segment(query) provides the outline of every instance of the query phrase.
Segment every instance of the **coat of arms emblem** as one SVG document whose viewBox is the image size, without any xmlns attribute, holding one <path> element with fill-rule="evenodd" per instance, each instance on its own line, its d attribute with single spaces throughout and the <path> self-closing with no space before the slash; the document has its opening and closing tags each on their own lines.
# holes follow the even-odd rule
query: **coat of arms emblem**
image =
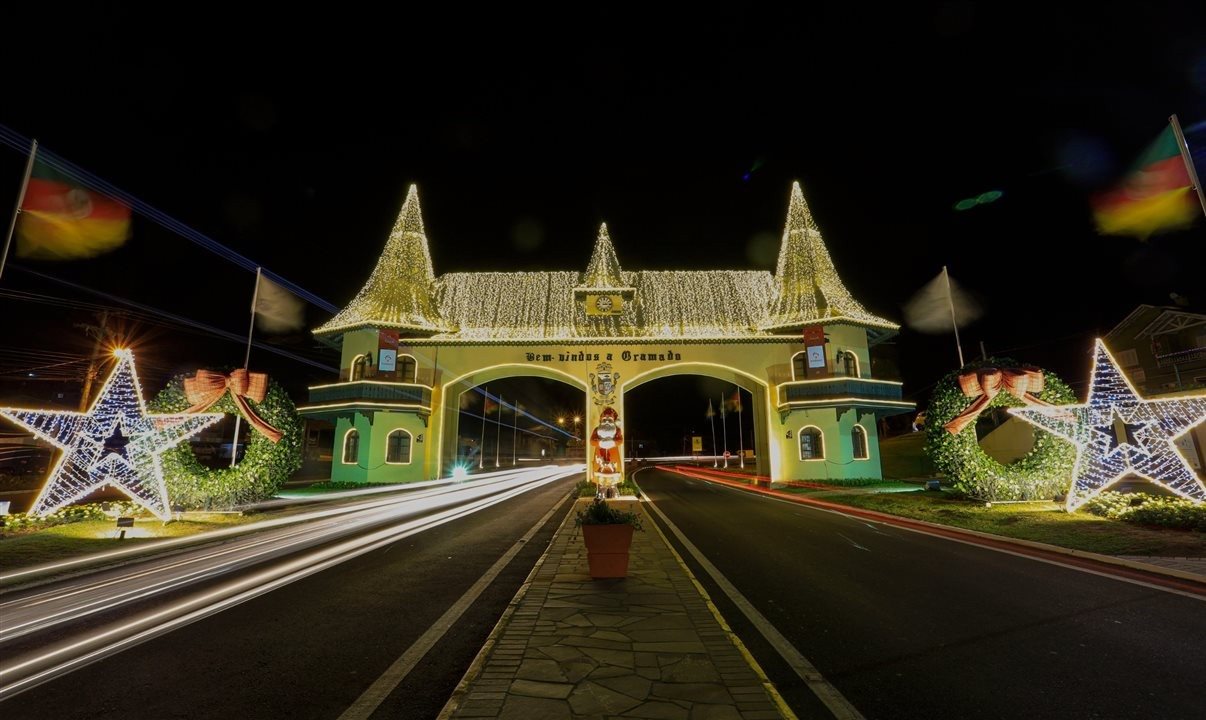
<svg viewBox="0 0 1206 720">
<path fill-rule="evenodd" d="M 598 405 L 609 405 L 614 403 L 616 398 L 616 387 L 620 378 L 619 373 L 613 372 L 611 364 L 607 362 L 600 362 L 596 368 L 596 372 L 589 374 L 594 402 Z"/>
</svg>

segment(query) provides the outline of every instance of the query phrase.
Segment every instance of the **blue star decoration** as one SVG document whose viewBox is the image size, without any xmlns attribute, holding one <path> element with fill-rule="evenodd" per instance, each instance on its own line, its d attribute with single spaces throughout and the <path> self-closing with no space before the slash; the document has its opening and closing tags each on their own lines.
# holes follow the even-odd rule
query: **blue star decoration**
<svg viewBox="0 0 1206 720">
<path fill-rule="evenodd" d="M 1010 409 L 1011 413 L 1028 422 L 1072 442 L 1079 449 L 1066 506 L 1070 512 L 1130 474 L 1140 476 L 1183 497 L 1200 502 L 1206 501 L 1206 486 L 1177 450 L 1175 440 L 1206 419 L 1206 393 L 1163 399 L 1143 399 L 1136 392 L 1101 340 L 1097 338 L 1088 398 L 1084 404 L 1046 407 L 1031 406 Z"/>
<path fill-rule="evenodd" d="M 33 432 L 36 436 L 62 449 L 63 453 L 29 512 L 34 515 L 48 514 L 87 495 L 102 486 L 112 485 L 163 520 L 170 519 L 170 506 L 159 456 L 163 452 L 220 420 L 224 415 L 208 413 L 151 415 L 147 412 L 130 350 L 116 350 L 117 364 L 87 413 L 50 410 L 0 409 L 1 415 Z"/>
</svg>

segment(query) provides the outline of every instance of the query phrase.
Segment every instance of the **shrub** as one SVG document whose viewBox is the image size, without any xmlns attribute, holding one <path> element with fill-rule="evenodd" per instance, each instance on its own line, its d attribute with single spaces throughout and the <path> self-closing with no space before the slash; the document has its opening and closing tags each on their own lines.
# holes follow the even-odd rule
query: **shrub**
<svg viewBox="0 0 1206 720">
<path fill-rule="evenodd" d="M 1141 525 L 1206 532 L 1206 506 L 1186 499 L 1165 497 L 1142 493 L 1103 492 L 1086 502 L 1081 508 L 1095 515 Z"/>
<path fill-rule="evenodd" d="M 596 498 L 591 504 L 576 514 L 575 526 L 592 525 L 627 524 L 633 526 L 635 530 L 643 530 L 641 516 L 635 512 L 618 510 L 601 499 Z"/>
</svg>

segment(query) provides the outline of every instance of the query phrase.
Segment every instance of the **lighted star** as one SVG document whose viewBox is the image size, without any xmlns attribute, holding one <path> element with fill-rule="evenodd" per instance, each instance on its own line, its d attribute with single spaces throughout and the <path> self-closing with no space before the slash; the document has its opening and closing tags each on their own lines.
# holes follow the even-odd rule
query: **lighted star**
<svg viewBox="0 0 1206 720">
<path fill-rule="evenodd" d="M 79 499 L 107 484 L 114 486 L 162 519 L 170 518 L 170 507 L 159 457 L 161 453 L 221 419 L 221 414 L 148 415 L 130 351 L 117 350 L 118 362 L 89 411 L 85 413 L 45 410 L 0 409 L 0 414 L 31 431 L 37 436 L 64 450 L 30 512 L 35 515 L 47 514 Z"/>
<path fill-rule="evenodd" d="M 1010 409 L 1011 414 L 1073 442 L 1078 450 L 1071 488 L 1067 496 L 1067 510 L 1072 511 L 1128 475 L 1134 474 L 1162 486 L 1183 497 L 1200 502 L 1206 501 L 1206 485 L 1177 450 L 1174 441 L 1206 418 L 1206 394 L 1147 400 L 1139 396 L 1099 338 L 1095 346 L 1095 356 L 1088 397 L 1084 404 L 1047 407 L 1031 406 Z"/>
</svg>

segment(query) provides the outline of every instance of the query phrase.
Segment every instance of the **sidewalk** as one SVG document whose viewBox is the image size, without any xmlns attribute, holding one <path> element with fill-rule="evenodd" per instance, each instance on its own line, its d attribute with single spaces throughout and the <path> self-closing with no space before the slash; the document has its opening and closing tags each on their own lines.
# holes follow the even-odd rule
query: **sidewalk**
<svg viewBox="0 0 1206 720">
<path fill-rule="evenodd" d="M 638 503 L 620 501 L 619 508 L 641 511 L 646 531 L 634 533 L 628 578 L 591 581 L 581 531 L 573 525 L 573 511 L 565 518 L 545 554 L 496 627 L 439 717 L 444 718 L 499 718 L 503 720 L 531 720 L 616 717 L 685 720 L 730 720 L 792 717 L 762 673 L 729 630 Z M 588 501 L 579 499 L 574 511 Z"/>
</svg>

